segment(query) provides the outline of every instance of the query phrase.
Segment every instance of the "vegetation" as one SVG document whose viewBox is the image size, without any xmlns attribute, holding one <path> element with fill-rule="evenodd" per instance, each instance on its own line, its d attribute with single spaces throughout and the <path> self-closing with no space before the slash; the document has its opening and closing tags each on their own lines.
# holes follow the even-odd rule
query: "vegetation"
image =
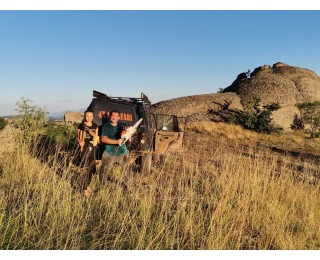
<svg viewBox="0 0 320 260">
<path fill-rule="evenodd" d="M 56 125 L 53 123 L 48 123 L 45 127 L 45 134 L 49 137 L 55 140 L 60 141 L 66 143 L 71 141 L 71 140 L 76 138 L 77 133 L 77 129 L 78 125 L 75 124 L 71 125 Z"/>
<path fill-rule="evenodd" d="M 303 130 L 305 126 L 304 127 L 304 123 L 300 117 L 296 114 L 294 116 L 293 123 L 291 125 L 291 129 L 294 130 Z"/>
<path fill-rule="evenodd" d="M 271 135 L 264 135 L 245 130 L 239 126 L 209 123 L 187 124 L 185 141 L 186 153 L 174 154 L 159 159 L 148 176 L 114 169 L 115 181 L 110 181 L 104 186 L 100 186 L 95 175 L 91 184 L 94 192 L 92 197 L 86 198 L 71 189 L 71 177 L 78 173 L 78 168 L 60 161 L 61 155 L 58 150 L 46 161 L 41 161 L 30 153 L 30 144 L 16 137 L 14 144 L 19 148 L 12 152 L 5 150 L 0 156 L 0 249 L 7 249 L 320 249 L 320 233 L 318 221 L 320 216 L 319 166 L 316 159 L 297 156 L 294 159 L 286 153 L 274 153 L 269 146 L 261 146 L 262 142 L 280 144 L 281 138 L 290 138 Z M 283 146 L 291 143 L 283 139 Z M 304 148 L 308 141 L 300 143 Z M 313 140 L 310 144 L 320 146 Z"/>
<path fill-rule="evenodd" d="M 276 103 L 269 104 L 261 107 L 260 103 L 261 99 L 254 96 L 250 96 L 250 97 L 243 99 L 242 103 L 245 111 L 240 112 L 238 117 L 235 118 L 235 123 L 242 125 L 246 129 L 252 130 L 256 131 L 260 133 L 265 133 L 267 134 L 279 132 L 283 129 L 282 128 L 274 126 L 271 121 L 272 121 L 271 116 L 273 111 L 279 110 L 280 105 Z"/>
<path fill-rule="evenodd" d="M 47 117 L 46 116 L 48 113 L 45 109 L 40 107 L 33 104 L 34 103 L 31 99 L 22 97 L 16 104 L 16 111 L 18 112 L 18 116 L 17 116 L 13 118 L 13 124 L 16 128 L 21 129 L 24 136 L 24 138 L 31 138 L 35 135 L 40 134 L 43 129 L 47 121 Z"/>
<path fill-rule="evenodd" d="M 223 93 L 223 92 L 225 88 L 222 88 L 220 87 L 217 92 L 218 93 Z"/>
<path fill-rule="evenodd" d="M 5 118 L 1 117 L 0 118 L 0 130 L 4 129 L 5 127 L 8 123 L 8 122 Z"/>
<path fill-rule="evenodd" d="M 94 192 L 89 199 L 73 189 L 71 184 L 73 177 L 78 175 L 81 170 L 71 163 L 73 155 L 72 150 L 60 150 L 60 142 L 51 143 L 51 147 L 43 147 L 42 140 L 37 144 L 34 138 L 28 139 L 22 138 L 17 132 L 30 129 L 7 127 L 6 133 L 0 132 L 1 141 L 5 138 L 4 149 L 0 151 L 0 249 L 320 249 L 320 237 L 319 221 L 320 213 L 320 190 L 318 161 L 320 154 L 320 141 L 306 139 L 302 136 L 262 134 L 246 130 L 239 126 L 206 122 L 185 125 L 185 152 L 157 158 L 150 175 L 144 175 L 116 168 L 111 172 L 113 179 L 102 186 L 95 175 L 90 186 Z M 75 130 L 75 126 L 67 128 L 48 125 L 44 128 L 51 138 L 57 140 L 71 138 Z M 49 150 L 50 156 L 41 156 Z M 34 124 L 22 124 L 28 126 L 33 129 Z"/>
<path fill-rule="evenodd" d="M 229 105 L 232 103 L 227 101 L 222 105 L 220 105 L 220 111 L 209 110 L 207 113 L 217 115 L 222 118 L 226 122 L 239 125 L 247 129 L 261 133 L 269 134 L 274 133 L 280 133 L 283 129 L 280 127 L 274 125 L 271 118 L 272 112 L 278 110 L 280 107 L 280 105 L 276 103 L 269 104 L 262 106 L 260 103 L 260 98 L 254 96 L 250 96 L 241 100 L 244 110 L 229 110 Z"/>
<path fill-rule="evenodd" d="M 311 135 L 311 138 L 318 137 L 320 137 L 320 101 L 315 101 L 317 102 L 311 102 L 301 103 L 297 105 L 301 112 L 301 120 L 306 126 L 307 124 L 311 127 L 306 131 L 309 131 Z"/>
</svg>

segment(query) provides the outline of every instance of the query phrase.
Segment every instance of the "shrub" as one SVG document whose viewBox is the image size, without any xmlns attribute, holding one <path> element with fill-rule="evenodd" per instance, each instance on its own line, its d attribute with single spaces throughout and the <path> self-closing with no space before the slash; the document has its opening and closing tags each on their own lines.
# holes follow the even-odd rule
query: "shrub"
<svg viewBox="0 0 320 260">
<path fill-rule="evenodd" d="M 293 123 L 291 125 L 291 129 L 294 130 L 303 130 L 304 128 L 304 124 L 302 119 L 301 119 L 296 113 L 293 120 Z"/>
<path fill-rule="evenodd" d="M 317 102 L 309 102 L 297 104 L 297 106 L 299 109 L 301 113 L 301 119 L 304 124 L 306 124 L 310 125 L 310 130 L 311 138 L 319 137 L 320 133 L 320 101 L 315 101 Z"/>
<path fill-rule="evenodd" d="M 220 87 L 217 92 L 218 93 L 223 93 L 224 90 L 225 89 Z"/>
<path fill-rule="evenodd" d="M 5 127 L 8 123 L 8 122 L 5 118 L 1 117 L 0 118 L 0 130 L 4 129 Z"/>
<path fill-rule="evenodd" d="M 68 125 L 64 126 L 64 125 L 59 126 L 51 124 L 48 124 L 45 129 L 45 134 L 51 138 L 57 141 L 68 142 L 72 139 L 75 139 L 77 135 L 77 125 Z"/>
<path fill-rule="evenodd" d="M 208 111 L 209 113 L 213 113 L 224 119 L 228 123 L 240 125 L 247 129 L 261 133 L 265 133 L 267 134 L 274 133 L 278 133 L 282 131 L 282 128 L 276 126 L 272 124 L 272 120 L 271 118 L 272 112 L 278 110 L 280 107 L 280 105 L 276 103 L 268 104 L 264 106 L 260 106 L 260 98 L 254 96 L 250 96 L 243 99 L 242 102 L 244 109 L 243 111 L 237 110 L 229 110 L 228 107 L 217 112 Z"/>
<path fill-rule="evenodd" d="M 18 128 L 22 130 L 25 136 L 23 137 L 27 137 L 30 136 L 34 134 L 37 134 L 42 131 L 45 124 L 47 122 L 47 118 L 46 116 L 48 112 L 46 112 L 45 108 L 41 108 L 35 105 L 33 105 L 33 101 L 30 99 L 22 97 L 19 102 L 16 103 L 17 108 L 15 109 L 18 113 L 18 115 L 17 116 L 13 118 L 13 125 Z"/>
</svg>

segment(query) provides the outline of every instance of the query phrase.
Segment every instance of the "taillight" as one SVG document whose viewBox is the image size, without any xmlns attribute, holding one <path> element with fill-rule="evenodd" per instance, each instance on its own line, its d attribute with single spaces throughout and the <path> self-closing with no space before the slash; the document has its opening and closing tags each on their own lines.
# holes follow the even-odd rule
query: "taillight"
<svg viewBox="0 0 320 260">
<path fill-rule="evenodd" d="M 145 143 L 145 134 L 144 131 L 141 135 L 141 142 L 140 140 L 141 144 L 143 144 Z"/>
</svg>

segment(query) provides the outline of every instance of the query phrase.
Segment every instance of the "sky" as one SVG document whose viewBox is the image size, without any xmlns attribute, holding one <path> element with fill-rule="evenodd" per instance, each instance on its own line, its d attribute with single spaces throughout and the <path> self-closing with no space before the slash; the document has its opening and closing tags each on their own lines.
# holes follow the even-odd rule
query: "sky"
<svg viewBox="0 0 320 260">
<path fill-rule="evenodd" d="M 16 103 L 23 97 L 33 100 L 36 105 L 43 107 L 49 112 L 77 110 L 88 106 L 92 98 L 92 91 L 96 90 L 113 97 L 140 97 L 141 92 L 147 95 L 152 103 L 184 96 L 215 93 L 221 88 L 229 87 L 239 74 L 263 65 L 272 65 L 277 62 L 283 62 L 289 65 L 310 69 L 320 76 L 320 35 L 317 28 L 320 23 L 320 11 L 310 10 L 178 10 L 21 10 L 5 9 L 0 12 L 0 116 L 15 114 Z"/>
</svg>

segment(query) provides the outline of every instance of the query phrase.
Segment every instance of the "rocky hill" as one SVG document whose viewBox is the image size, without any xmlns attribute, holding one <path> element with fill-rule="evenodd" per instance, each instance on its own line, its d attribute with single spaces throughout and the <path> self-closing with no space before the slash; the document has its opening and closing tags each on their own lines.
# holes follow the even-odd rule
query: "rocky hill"
<svg viewBox="0 0 320 260">
<path fill-rule="evenodd" d="M 305 102 L 312 102 L 320 99 L 320 79 L 312 70 L 290 66 L 284 63 L 278 62 L 272 66 L 266 65 L 256 68 L 250 75 L 247 73 L 240 73 L 233 83 L 221 93 L 192 96 L 183 97 L 160 102 L 153 105 L 153 110 L 158 113 L 163 113 L 176 114 L 182 117 L 186 117 L 193 121 L 196 120 L 211 120 L 210 116 L 208 112 L 212 110 L 218 111 L 226 102 L 230 103 L 230 109 L 242 109 L 241 101 L 244 97 L 254 95 L 261 99 L 262 104 L 275 103 L 279 103 L 281 108 L 273 113 L 273 122 L 287 130 L 289 130 L 295 114 L 300 114 L 298 109 L 295 104 Z"/>
<path fill-rule="evenodd" d="M 320 79 L 313 71 L 306 69 L 295 67 L 280 62 L 270 66 L 266 65 L 256 68 L 249 77 L 244 73 L 239 74 L 237 78 L 224 92 L 233 92 L 238 94 L 242 98 L 246 96 L 254 95 L 261 98 L 263 104 L 278 102 L 282 108 L 274 112 L 273 117 L 275 123 L 287 129 L 290 128 L 294 115 L 299 113 L 299 109 L 295 106 L 297 103 L 310 102 L 320 100 Z"/>
<path fill-rule="evenodd" d="M 173 114 L 179 117 L 184 117 L 188 121 L 207 121 L 211 120 L 210 110 L 217 111 L 221 109 L 221 106 L 227 102 L 230 103 L 229 109 L 237 109 L 242 110 L 243 108 L 240 101 L 241 101 L 240 97 L 235 93 L 216 93 L 210 94 L 188 96 L 162 101 L 152 105 L 151 110 L 158 114 Z"/>
</svg>

